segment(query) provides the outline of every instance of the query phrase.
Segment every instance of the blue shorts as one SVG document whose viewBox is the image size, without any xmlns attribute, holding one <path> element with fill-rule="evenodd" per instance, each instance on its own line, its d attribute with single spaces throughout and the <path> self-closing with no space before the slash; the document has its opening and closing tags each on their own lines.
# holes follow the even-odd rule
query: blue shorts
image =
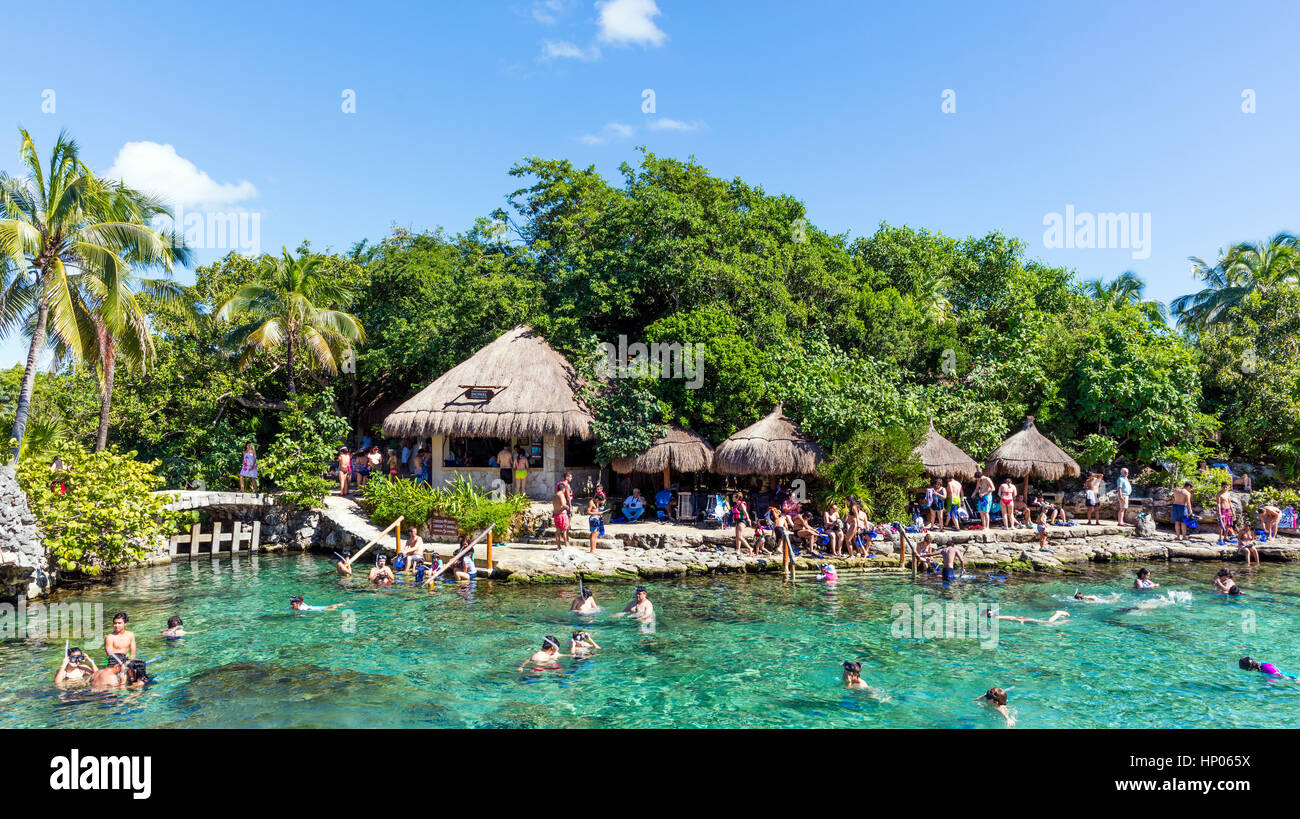
<svg viewBox="0 0 1300 819">
<path fill-rule="evenodd" d="M 951 583 L 955 578 L 955 570 L 951 567 L 945 567 L 942 571 L 942 578 L 945 583 Z"/>
<path fill-rule="evenodd" d="M 981 497 L 978 504 L 978 511 L 981 513 L 990 513 L 992 509 L 992 492 Z"/>
<path fill-rule="evenodd" d="M 1182 523 L 1188 515 L 1188 510 L 1186 506 L 1180 505 L 1173 505 L 1171 514 L 1172 522 L 1177 523 Z"/>
</svg>

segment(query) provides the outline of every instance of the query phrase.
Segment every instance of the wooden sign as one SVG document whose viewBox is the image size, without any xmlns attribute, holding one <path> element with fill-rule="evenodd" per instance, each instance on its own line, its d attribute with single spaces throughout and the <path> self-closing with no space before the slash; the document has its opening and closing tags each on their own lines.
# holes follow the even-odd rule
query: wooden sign
<svg viewBox="0 0 1300 819">
<path fill-rule="evenodd" d="M 455 539 L 459 537 L 459 532 L 458 525 L 456 520 L 448 517 L 435 516 L 430 518 L 428 525 L 430 536 L 436 538 L 440 538 Z"/>
</svg>

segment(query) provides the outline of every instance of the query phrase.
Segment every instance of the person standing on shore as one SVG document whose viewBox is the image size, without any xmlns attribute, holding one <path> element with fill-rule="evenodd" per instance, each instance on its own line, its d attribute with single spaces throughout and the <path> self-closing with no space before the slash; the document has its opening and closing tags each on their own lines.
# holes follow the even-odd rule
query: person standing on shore
<svg viewBox="0 0 1300 819">
<path fill-rule="evenodd" d="M 570 525 L 568 496 L 564 488 L 565 484 L 561 482 L 556 485 L 553 497 L 553 521 L 556 531 L 556 538 L 557 550 L 561 550 L 568 545 L 568 537 Z"/>
<path fill-rule="evenodd" d="M 1174 490 L 1171 502 L 1171 518 L 1175 529 L 1176 541 L 1190 539 L 1185 520 L 1192 513 L 1192 491 L 1193 485 L 1189 480 L 1181 487 Z"/>
<path fill-rule="evenodd" d="M 589 553 L 595 555 L 597 537 L 603 528 L 603 512 L 602 505 L 597 499 L 602 496 L 593 495 L 589 500 L 585 510 L 588 518 L 589 532 Z"/>
<path fill-rule="evenodd" d="M 1128 477 L 1130 471 L 1126 468 L 1122 468 L 1117 483 L 1117 525 L 1122 526 L 1126 526 L 1125 520 L 1126 512 L 1132 492 L 1132 485 Z"/>
<path fill-rule="evenodd" d="M 1223 481 L 1220 485 L 1220 491 L 1216 497 L 1219 531 L 1219 538 L 1216 545 L 1226 545 L 1226 538 L 1233 534 L 1233 510 L 1230 492 L 1230 484 Z"/>
<path fill-rule="evenodd" d="M 975 489 L 975 496 L 982 529 L 986 531 L 990 528 L 990 518 L 993 497 L 995 489 L 993 480 L 977 469 L 976 474 L 977 481 Z"/>
<path fill-rule="evenodd" d="M 496 463 L 498 467 L 500 480 L 502 484 L 503 491 L 507 492 L 511 491 L 514 480 L 514 454 L 507 442 L 503 442 L 502 449 L 496 454 Z"/>
<path fill-rule="evenodd" d="M 1085 504 L 1087 512 L 1086 525 L 1100 525 L 1100 502 L 1103 486 L 1103 477 L 1101 473 L 1089 473 L 1085 483 Z"/>
<path fill-rule="evenodd" d="M 240 480 L 240 493 L 245 492 L 245 480 L 249 479 L 254 492 L 257 492 L 258 486 L 257 460 L 254 442 L 247 442 L 243 453 L 241 467 L 239 474 Z"/>
<path fill-rule="evenodd" d="M 948 482 L 946 499 L 947 505 L 947 512 L 956 531 L 960 531 L 960 519 L 959 512 L 964 495 L 964 491 L 961 483 L 956 477 L 952 477 Z"/>
<path fill-rule="evenodd" d="M 514 460 L 514 478 L 513 487 L 516 492 L 523 493 L 527 493 L 527 479 L 529 467 L 529 462 L 523 446 L 516 448 Z"/>
<path fill-rule="evenodd" d="M 1015 498 L 1017 494 L 1017 490 L 1010 476 L 1006 476 L 998 491 L 1002 515 L 1003 529 L 1009 529 L 1018 528 L 1015 518 Z"/>
</svg>

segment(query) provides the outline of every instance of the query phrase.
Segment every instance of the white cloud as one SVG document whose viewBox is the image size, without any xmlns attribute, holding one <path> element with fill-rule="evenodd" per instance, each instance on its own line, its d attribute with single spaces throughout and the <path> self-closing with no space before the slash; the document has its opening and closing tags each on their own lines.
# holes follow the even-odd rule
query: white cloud
<svg viewBox="0 0 1300 819">
<path fill-rule="evenodd" d="M 699 130 L 704 124 L 698 121 L 690 122 L 686 122 L 663 117 L 658 117 L 653 119 L 647 124 L 647 129 L 655 131 L 673 131 L 684 132 Z"/>
<path fill-rule="evenodd" d="M 257 188 L 250 182 L 218 183 L 189 160 L 180 156 L 172 145 L 146 141 L 126 143 L 119 152 L 112 166 L 103 176 L 122 180 L 125 184 L 161 198 L 174 207 L 186 208 L 226 206 L 258 196 Z"/>
<path fill-rule="evenodd" d="M 585 144 L 596 146 L 603 145 L 614 140 L 628 139 L 635 133 L 636 127 L 619 122 L 611 122 L 604 125 L 596 134 L 585 134 L 579 138 Z"/>
<path fill-rule="evenodd" d="M 568 41 L 545 41 L 543 48 L 542 60 L 562 59 L 576 59 L 586 61 L 598 59 L 600 55 L 599 49 L 593 46 L 585 50 Z"/>
<path fill-rule="evenodd" d="M 602 0 L 595 5 L 599 10 L 599 40 L 607 42 L 622 44 L 632 43 L 661 46 L 668 36 L 655 23 L 651 18 L 658 16 L 660 12 L 654 0 Z"/>
<path fill-rule="evenodd" d="M 566 0 L 539 0 L 531 5 L 531 15 L 536 21 L 549 25 L 556 23 L 558 19 L 566 10 Z"/>
</svg>

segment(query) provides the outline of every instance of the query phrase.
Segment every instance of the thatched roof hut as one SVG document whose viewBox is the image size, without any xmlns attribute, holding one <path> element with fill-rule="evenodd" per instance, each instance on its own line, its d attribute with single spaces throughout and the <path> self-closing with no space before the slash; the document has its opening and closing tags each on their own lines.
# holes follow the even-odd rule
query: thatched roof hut
<svg viewBox="0 0 1300 819">
<path fill-rule="evenodd" d="M 1006 439 L 990 456 L 987 463 L 987 472 L 1025 478 L 1026 487 L 1030 476 L 1045 480 L 1054 481 L 1066 476 L 1075 477 L 1081 475 L 1081 469 L 1075 461 L 1055 444 L 1037 431 L 1033 416 L 1027 416 L 1023 429 Z"/>
<path fill-rule="evenodd" d="M 556 436 L 591 439 L 593 417 L 577 393 L 582 384 L 571 364 L 531 328 L 521 325 L 502 335 L 447 372 L 387 416 L 383 426 L 384 434 L 397 437 L 445 435 L 500 438 Z"/>
<path fill-rule="evenodd" d="M 778 404 L 770 414 L 756 423 L 730 436 L 714 450 L 713 471 L 725 474 L 774 476 L 812 473 L 824 456 L 821 447 L 813 440 L 804 434 L 784 415 L 782 405 Z"/>
<path fill-rule="evenodd" d="M 956 477 L 964 481 L 973 480 L 979 468 L 978 463 L 961 449 L 938 433 L 931 418 L 927 434 L 914 453 L 924 466 L 926 474 L 932 478 L 941 478 Z"/>
<path fill-rule="evenodd" d="M 645 452 L 638 456 L 613 459 L 611 468 L 622 475 L 633 472 L 654 473 L 664 473 L 666 489 L 668 485 L 670 469 L 680 472 L 695 472 L 708 471 L 712 466 L 714 450 L 707 440 L 695 433 L 670 425 L 666 434 L 653 442 Z"/>
</svg>

